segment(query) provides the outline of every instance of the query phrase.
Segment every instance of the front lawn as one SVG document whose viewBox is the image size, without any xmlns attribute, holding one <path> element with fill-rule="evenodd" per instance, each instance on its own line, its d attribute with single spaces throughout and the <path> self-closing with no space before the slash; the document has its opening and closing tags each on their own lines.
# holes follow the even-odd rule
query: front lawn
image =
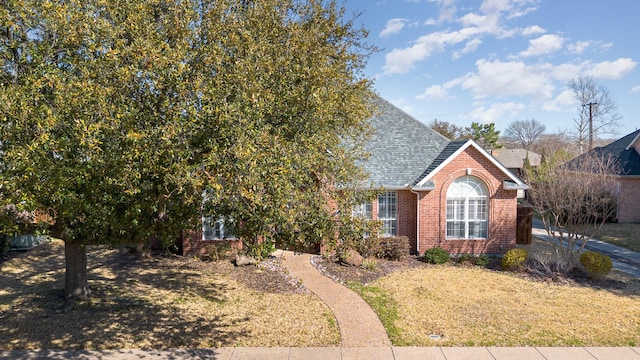
<svg viewBox="0 0 640 360">
<path fill-rule="evenodd" d="M 333 314 L 324 303 L 289 278 L 272 262 L 269 266 L 236 268 L 227 261 L 213 262 L 175 256 L 154 256 L 145 258 L 104 247 L 91 247 L 89 254 L 89 283 L 94 295 L 89 302 L 80 303 L 70 310 L 63 308 L 62 290 L 64 283 L 64 252 L 62 241 L 54 241 L 0 263 L 0 350 L 27 349 L 117 349 L 153 348 L 160 349 L 185 347 L 198 348 L 229 346 L 337 346 L 341 341 Z"/>
<path fill-rule="evenodd" d="M 444 265 L 406 271 L 383 278 L 370 285 L 385 292 L 392 300 L 398 315 L 394 323 L 396 335 L 394 345 L 413 346 L 637 346 L 640 342 L 640 293 L 637 282 L 632 287 L 620 282 L 616 291 L 589 286 L 567 285 L 525 279 L 516 275 L 479 268 Z M 437 335 L 441 340 L 433 340 L 430 335 Z"/>
<path fill-rule="evenodd" d="M 619 246 L 638 252 L 640 252 L 640 223 L 605 223 L 600 232 L 595 236 L 600 240 Z"/>
<path fill-rule="evenodd" d="M 429 265 L 412 258 L 396 264 L 380 260 L 378 268 L 368 271 L 322 262 L 322 270 L 332 277 L 344 282 L 361 295 L 379 315 L 393 344 L 398 346 L 640 346 L 640 280 L 615 270 L 598 281 L 588 279 L 579 271 L 568 277 L 561 276 L 554 280 L 533 274 L 505 272 L 470 265 Z M 534 238 L 534 243 L 524 247 L 531 252 L 545 252 L 550 248 L 546 242 Z M 390 273 L 392 266 L 397 269 Z"/>
</svg>

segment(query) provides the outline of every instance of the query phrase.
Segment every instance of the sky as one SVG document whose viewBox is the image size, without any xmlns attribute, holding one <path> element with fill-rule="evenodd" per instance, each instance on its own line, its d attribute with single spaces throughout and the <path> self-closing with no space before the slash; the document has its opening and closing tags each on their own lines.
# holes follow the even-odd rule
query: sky
<svg viewBox="0 0 640 360">
<path fill-rule="evenodd" d="M 512 121 L 534 119 L 544 123 L 548 132 L 573 131 L 578 112 L 578 106 L 568 85 L 569 80 L 591 76 L 597 84 L 607 88 L 621 118 L 613 134 L 602 137 L 617 138 L 640 129 L 640 20 L 640 1 L 634 0 L 344 0 L 349 15 L 361 13 L 354 21 L 369 30 L 368 43 L 381 49 L 370 57 L 364 74 L 374 80 L 374 89 L 381 96 L 419 120 L 428 123 L 436 119 L 465 127 L 474 122 L 495 123 L 497 129 L 504 130 Z"/>
</svg>

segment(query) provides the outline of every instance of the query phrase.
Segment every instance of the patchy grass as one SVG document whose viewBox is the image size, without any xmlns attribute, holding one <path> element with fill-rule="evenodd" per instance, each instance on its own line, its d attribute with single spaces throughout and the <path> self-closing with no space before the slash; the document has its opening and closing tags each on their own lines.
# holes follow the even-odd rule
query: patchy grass
<svg viewBox="0 0 640 360">
<path fill-rule="evenodd" d="M 392 343 L 397 346 L 401 346 L 405 345 L 399 329 L 395 324 L 398 318 L 398 305 L 394 299 L 381 287 L 372 285 L 366 286 L 358 282 L 351 281 L 345 284 L 367 302 L 376 313 L 381 321 Z"/>
<path fill-rule="evenodd" d="M 395 345 L 425 346 L 636 346 L 640 343 L 640 288 L 637 282 L 616 292 L 594 287 L 558 284 L 550 282 L 532 281 L 513 274 L 472 267 L 460 267 L 448 265 L 409 270 L 392 274 L 370 285 L 392 298 L 388 302 L 397 304 L 397 317 L 392 325 L 399 337 L 392 340 Z M 429 334 L 441 335 L 441 340 L 430 339 Z"/>
<path fill-rule="evenodd" d="M 619 246 L 638 252 L 640 252 L 640 223 L 605 223 L 601 230 L 595 237 L 600 240 Z"/>
<path fill-rule="evenodd" d="M 276 289 L 288 280 L 268 269 L 248 268 L 235 268 L 227 262 L 204 262 L 196 259 L 177 257 L 151 257 L 142 259 L 124 252 L 100 247 L 92 248 L 89 254 L 89 282 L 93 295 L 90 301 L 78 304 L 66 314 L 63 307 L 62 291 L 64 279 L 64 254 L 62 241 L 53 241 L 33 250 L 14 257 L 0 264 L 0 350 L 25 349 L 88 349 L 210 347 L 233 346 L 337 346 L 340 341 L 338 328 L 330 310 L 313 295 L 285 287 L 276 293 L 251 289 L 269 287 L 268 284 L 247 284 L 245 278 L 251 278 L 254 283 L 271 276 Z"/>
</svg>

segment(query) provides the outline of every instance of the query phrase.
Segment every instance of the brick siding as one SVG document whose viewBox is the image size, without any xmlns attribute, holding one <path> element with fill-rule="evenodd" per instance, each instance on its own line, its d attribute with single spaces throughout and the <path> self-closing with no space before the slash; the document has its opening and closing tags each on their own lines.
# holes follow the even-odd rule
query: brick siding
<svg viewBox="0 0 640 360">
<path fill-rule="evenodd" d="M 619 191 L 617 209 L 617 216 L 618 222 L 640 222 L 640 178 L 621 178 L 619 181 Z"/>
<path fill-rule="evenodd" d="M 452 254 L 468 253 L 473 254 L 502 254 L 514 247 L 516 243 L 517 221 L 517 192 L 513 190 L 504 190 L 502 183 L 508 177 L 500 169 L 473 147 L 468 147 L 465 151 L 451 161 L 433 177 L 436 187 L 434 191 L 414 193 L 408 190 L 398 190 L 398 235 L 408 236 L 412 253 L 423 253 L 428 249 L 438 246 L 443 248 Z M 446 193 L 449 186 L 456 179 L 467 174 L 467 169 L 471 169 L 471 175 L 480 179 L 486 184 L 489 191 L 489 218 L 488 239 L 480 240 L 446 240 Z M 416 240 L 417 230 L 417 202 L 418 195 L 420 199 L 419 244 L 418 250 Z M 377 204 L 374 200 L 373 209 L 373 219 L 377 218 Z"/>
<path fill-rule="evenodd" d="M 211 247 L 221 244 L 228 243 L 233 250 L 242 250 L 243 245 L 241 240 L 202 240 L 202 229 L 196 230 L 184 231 L 180 242 L 182 245 L 182 255 L 204 256 L 209 254 Z"/>
</svg>

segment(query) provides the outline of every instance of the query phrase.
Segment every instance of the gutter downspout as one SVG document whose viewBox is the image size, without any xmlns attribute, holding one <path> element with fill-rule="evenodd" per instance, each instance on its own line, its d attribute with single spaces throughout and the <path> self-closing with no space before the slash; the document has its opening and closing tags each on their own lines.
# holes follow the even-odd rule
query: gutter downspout
<svg viewBox="0 0 640 360">
<path fill-rule="evenodd" d="M 420 228 L 420 191 L 431 191 L 435 189 L 435 187 L 432 183 L 430 186 L 417 187 L 413 187 L 409 184 L 406 184 L 405 187 L 407 189 L 411 192 L 417 195 L 416 224 L 416 249 L 419 255 L 420 251 L 420 246 L 419 242 Z"/>
<path fill-rule="evenodd" d="M 416 249 L 418 256 L 420 253 L 420 244 L 419 240 L 420 230 L 420 193 L 416 191 L 413 190 L 413 188 L 409 187 L 410 192 L 411 192 L 417 195 L 417 199 L 416 220 Z"/>
</svg>

